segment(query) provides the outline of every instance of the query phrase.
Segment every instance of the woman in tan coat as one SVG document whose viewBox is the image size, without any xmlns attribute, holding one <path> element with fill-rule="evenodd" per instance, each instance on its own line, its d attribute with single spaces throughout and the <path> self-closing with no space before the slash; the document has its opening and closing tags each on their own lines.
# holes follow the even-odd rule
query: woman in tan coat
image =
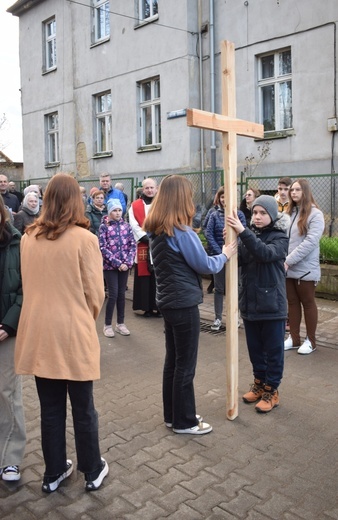
<svg viewBox="0 0 338 520">
<path fill-rule="evenodd" d="M 49 493 L 55 491 L 61 482 L 71 474 L 74 465 L 66 456 L 66 412 L 67 392 L 71 401 L 78 465 L 78 469 L 84 473 L 88 492 L 99 488 L 108 471 L 107 462 L 101 457 L 98 436 L 98 421 L 93 399 L 93 380 L 100 378 L 100 347 L 95 324 L 104 300 L 104 291 L 102 271 L 102 259 L 96 236 L 88 231 L 89 221 L 84 215 L 83 203 L 76 180 L 67 174 L 59 173 L 50 180 L 45 195 L 41 216 L 27 229 L 21 243 L 22 275 L 24 299 L 17 337 L 15 355 L 16 370 L 18 374 L 34 374 L 41 407 L 41 426 L 42 448 L 46 467 L 41 490 Z"/>
</svg>

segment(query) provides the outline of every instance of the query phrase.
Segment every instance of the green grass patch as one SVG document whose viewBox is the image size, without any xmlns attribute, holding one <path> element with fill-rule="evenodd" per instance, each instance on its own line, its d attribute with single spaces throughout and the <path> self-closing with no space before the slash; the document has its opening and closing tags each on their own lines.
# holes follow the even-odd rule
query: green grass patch
<svg viewBox="0 0 338 520">
<path fill-rule="evenodd" d="M 320 259 L 321 263 L 336 264 L 338 265 L 338 237 L 322 237 L 320 241 Z"/>
</svg>

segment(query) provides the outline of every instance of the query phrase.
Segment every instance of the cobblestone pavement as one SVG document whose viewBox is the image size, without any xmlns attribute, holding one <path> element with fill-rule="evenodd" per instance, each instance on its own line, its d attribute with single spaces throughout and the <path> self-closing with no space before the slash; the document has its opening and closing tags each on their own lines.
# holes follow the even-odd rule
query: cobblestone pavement
<svg viewBox="0 0 338 520">
<path fill-rule="evenodd" d="M 102 336 L 103 316 L 102 312 L 98 325 L 102 350 L 102 377 L 95 385 L 95 399 L 100 421 L 100 434 L 102 454 L 109 462 L 110 472 L 99 491 L 91 493 L 85 493 L 83 475 L 76 471 L 51 496 L 41 493 L 43 466 L 40 443 L 39 407 L 33 377 L 24 377 L 24 399 L 27 427 L 27 445 L 20 482 L 11 484 L 0 481 L 0 516 L 2 520 L 58 519 L 105 520 L 203 520 L 234 519 L 265 520 L 321 520 L 338 519 L 337 477 L 338 469 L 337 368 L 338 364 L 337 333 L 337 303 L 324 300 L 319 301 L 320 324 L 318 328 L 319 349 L 309 356 L 300 356 L 294 351 L 286 351 L 284 379 L 280 388 L 281 405 L 267 415 L 257 414 L 252 406 L 240 401 L 238 418 L 230 422 L 225 417 L 225 334 L 216 335 L 201 333 L 198 365 L 195 383 L 198 412 L 213 425 L 214 431 L 204 436 L 176 435 L 163 425 L 161 398 L 161 373 L 164 354 L 163 320 L 156 318 L 144 318 L 132 312 L 130 298 L 126 305 L 126 323 L 132 332 L 130 337 L 117 336 L 111 340 Z M 244 331 L 239 328 L 239 395 L 247 390 L 252 378 L 245 344 Z M 205 301 L 201 306 L 201 319 L 205 322 L 213 321 L 212 295 L 205 295 Z M 68 457 L 76 461 L 70 412 L 67 425 Z"/>
</svg>

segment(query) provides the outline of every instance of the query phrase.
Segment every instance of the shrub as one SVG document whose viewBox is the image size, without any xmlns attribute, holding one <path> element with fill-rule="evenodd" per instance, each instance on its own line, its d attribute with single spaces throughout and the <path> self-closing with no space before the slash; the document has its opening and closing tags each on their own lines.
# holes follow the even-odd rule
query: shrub
<svg viewBox="0 0 338 520">
<path fill-rule="evenodd" d="M 325 237 L 327 236 L 321 238 L 320 243 L 320 261 L 323 263 L 338 264 L 338 237 Z"/>
</svg>

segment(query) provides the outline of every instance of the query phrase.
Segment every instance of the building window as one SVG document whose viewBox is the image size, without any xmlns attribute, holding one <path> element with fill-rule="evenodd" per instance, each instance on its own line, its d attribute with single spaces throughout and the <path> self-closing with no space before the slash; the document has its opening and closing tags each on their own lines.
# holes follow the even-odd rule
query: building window
<svg viewBox="0 0 338 520">
<path fill-rule="evenodd" d="M 142 21 L 147 20 L 157 15 L 158 15 L 158 1 L 156 0 L 139 0 L 139 20 Z"/>
<path fill-rule="evenodd" d="M 58 113 L 54 112 L 45 116 L 46 134 L 46 160 L 47 164 L 59 163 L 59 134 L 58 117 Z"/>
<path fill-rule="evenodd" d="M 105 0 L 92 0 L 93 7 L 92 11 L 93 19 L 93 26 L 92 43 L 96 43 L 108 39 L 110 36 L 110 20 L 109 1 Z"/>
<path fill-rule="evenodd" d="M 258 84 L 260 111 L 260 121 L 264 126 L 264 132 L 270 132 L 283 131 L 292 128 L 293 124 L 292 115 L 292 70 L 291 49 L 286 49 L 260 56 L 258 66 Z"/>
<path fill-rule="evenodd" d="M 96 118 L 96 153 L 110 153 L 112 150 L 112 139 L 111 128 L 112 124 L 111 103 L 111 92 L 106 92 L 95 96 Z"/>
<path fill-rule="evenodd" d="M 56 68 L 56 22 L 55 17 L 43 23 L 44 33 L 44 71 L 47 72 Z"/>
<path fill-rule="evenodd" d="M 140 91 L 140 126 L 141 130 L 140 137 L 140 143 L 141 147 L 150 146 L 155 146 L 161 144 L 161 125 L 160 102 L 160 78 L 154 78 L 139 83 Z"/>
</svg>

